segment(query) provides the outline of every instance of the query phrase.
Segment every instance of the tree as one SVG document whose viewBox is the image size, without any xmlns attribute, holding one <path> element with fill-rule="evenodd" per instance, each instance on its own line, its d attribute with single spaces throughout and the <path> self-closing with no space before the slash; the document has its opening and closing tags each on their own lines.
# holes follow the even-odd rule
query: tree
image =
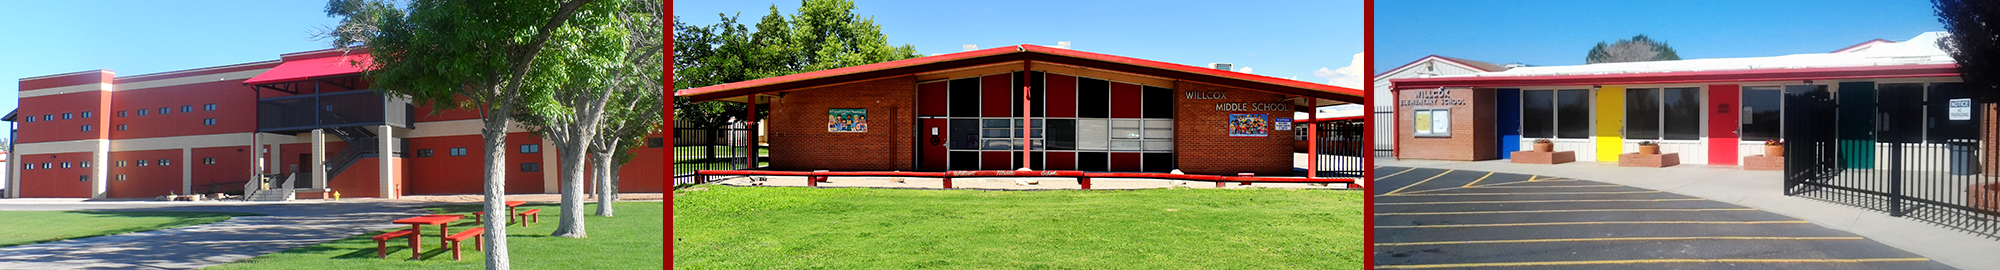
<svg viewBox="0 0 2000 270">
<path fill-rule="evenodd" d="M 585 175 L 590 143 L 598 136 L 609 99 L 618 92 L 640 90 L 628 87 L 627 80 L 657 78 L 643 75 L 648 61 L 658 63 L 658 40 L 640 36 L 640 32 L 657 32 L 658 24 L 651 18 L 660 3 L 642 0 L 623 1 L 619 0 L 604 3 L 615 8 L 602 13 L 581 13 L 559 32 L 542 60 L 536 63 L 539 70 L 560 76 L 549 76 L 546 84 L 530 84 L 548 88 L 529 92 L 541 95 L 528 97 L 528 101 L 515 115 L 529 130 L 551 141 L 557 150 L 561 200 L 558 226 L 551 236 L 578 238 L 588 237 L 583 215 L 585 181 L 591 179 Z"/>
<path fill-rule="evenodd" d="M 373 59 L 364 75 L 375 87 L 388 94 L 406 96 L 417 102 L 444 109 L 471 109 L 481 114 L 484 163 L 484 212 L 505 213 L 505 159 L 507 127 L 523 96 L 540 96 L 534 93 L 523 95 L 522 90 L 546 89 L 525 85 L 560 83 L 560 73 L 534 72 L 538 67 L 536 59 L 552 37 L 579 13 L 603 14 L 610 11 L 605 4 L 592 5 L 593 0 L 543 1 L 498 1 L 416 0 L 399 7 L 384 0 L 330 0 L 326 9 L 328 16 L 342 18 L 341 24 L 324 33 L 338 49 L 365 45 Z M 509 269 L 505 223 L 495 218 L 481 221 L 488 232 L 484 234 L 487 269 Z"/>
<path fill-rule="evenodd" d="M 613 98 L 613 106 L 608 110 L 602 133 L 593 140 L 591 147 L 593 169 L 597 173 L 596 180 L 599 201 L 598 215 L 608 217 L 614 216 L 613 208 L 608 205 L 617 200 L 618 172 L 622 171 L 622 166 L 628 163 L 637 156 L 628 150 L 642 147 L 645 139 L 662 124 L 663 113 L 662 108 L 663 100 L 661 91 L 626 91 Z M 659 89 L 660 81 L 656 76 L 649 80 L 637 80 L 633 82 L 651 82 L 649 83 L 636 83 L 632 89 Z M 660 74 L 660 61 L 652 61 L 651 74 Z"/>
<path fill-rule="evenodd" d="M 1599 42 L 1587 53 L 1586 64 L 1630 62 L 1675 60 L 1682 60 L 1675 51 L 1663 41 L 1656 41 L 1642 34 L 1629 39 L 1622 39 L 1612 43 Z"/>
<path fill-rule="evenodd" d="M 755 31 L 739 23 L 736 15 L 717 14 L 721 20 L 712 25 L 700 26 L 690 25 L 675 17 L 674 54 L 674 86 L 677 90 L 865 64 L 921 57 L 911 45 L 890 46 L 873 19 L 856 15 L 853 2 L 846 0 L 804 0 L 797 12 L 788 18 L 773 5 L 757 24 Z M 698 128 L 712 129 L 728 126 L 733 118 L 741 118 L 749 113 L 744 104 L 725 102 L 692 102 L 682 97 L 675 97 L 676 118 Z M 769 112 L 766 108 L 759 108 L 757 114 L 760 119 Z M 709 147 L 709 157 L 714 158 L 714 147 Z"/>
<path fill-rule="evenodd" d="M 2000 81 L 1994 76 L 2000 76 L 2000 4 L 1988 1 L 1943 0 L 1933 0 L 1939 22 L 1943 24 L 1950 36 L 1939 40 L 1937 45 L 1949 53 L 1959 65 L 1958 69 L 1964 82 L 1980 89 L 1988 89 L 1984 93 L 1994 89 L 2000 89 Z"/>
</svg>

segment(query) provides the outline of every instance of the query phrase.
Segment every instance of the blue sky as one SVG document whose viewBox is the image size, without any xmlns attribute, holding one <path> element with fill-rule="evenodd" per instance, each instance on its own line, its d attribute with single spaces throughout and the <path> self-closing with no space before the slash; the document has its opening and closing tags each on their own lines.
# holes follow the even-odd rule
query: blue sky
<svg viewBox="0 0 2000 270">
<path fill-rule="evenodd" d="M 315 29 L 338 22 L 322 13 L 325 1 L 19 1 L 7 3 L 8 14 L 0 17 L 0 36 L 10 40 L 0 46 L 0 76 L 8 80 L 0 85 L 0 111 L 12 111 L 17 107 L 19 79 L 23 78 L 100 69 L 110 70 L 121 76 L 126 76 L 278 59 L 278 54 L 327 48 L 326 43 L 311 38 Z"/>
<path fill-rule="evenodd" d="M 856 14 L 873 17 L 893 45 L 909 44 L 925 55 L 960 52 L 965 43 L 987 48 L 1020 44 L 1054 45 L 1059 41 L 1072 41 L 1072 49 L 1198 66 L 1213 62 L 1233 63 L 1238 67 L 1251 67 L 1254 74 L 1330 84 L 1342 67 L 1357 66 L 1355 56 L 1363 51 L 1361 1 L 1001 1 L 896 1 L 856 0 Z M 716 1 L 675 1 L 674 13 L 690 24 L 705 25 L 717 22 L 719 13 L 740 15 L 738 22 L 751 27 L 775 5 L 782 14 L 794 14 L 801 1 L 793 0 L 762 1 L 724 0 Z M 1360 85 L 1360 72 L 1354 72 L 1352 88 Z"/>
<path fill-rule="evenodd" d="M 1899 42 L 1927 31 L 1942 31 L 1929 2 L 1920 0 L 1696 1 L 1611 1 L 1521 1 L 1441 0 L 1433 1 L 1378 1 L 1376 5 L 1376 72 L 1383 72 L 1430 54 L 1503 64 L 1516 63 L 1544 66 L 1584 64 L 1585 53 L 1599 41 L 1609 42 L 1642 34 L 1668 43 L 1683 59 L 1770 56 L 1806 53 L 1824 53 L 1877 38 Z"/>
</svg>

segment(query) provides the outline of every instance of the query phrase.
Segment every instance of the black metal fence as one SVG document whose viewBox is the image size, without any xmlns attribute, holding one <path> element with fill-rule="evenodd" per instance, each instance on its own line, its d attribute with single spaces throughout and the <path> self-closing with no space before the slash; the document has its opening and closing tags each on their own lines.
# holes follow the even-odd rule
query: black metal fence
<svg viewBox="0 0 2000 270">
<path fill-rule="evenodd" d="M 1314 159 L 1321 176 L 1340 177 L 1362 177 L 1365 170 L 1365 160 L 1370 152 L 1370 146 L 1366 145 L 1365 136 L 1369 136 L 1366 126 L 1361 119 L 1322 122 L 1317 125 L 1319 156 Z"/>
<path fill-rule="evenodd" d="M 678 185 L 700 182 L 693 172 L 700 170 L 728 170 L 753 168 L 749 164 L 750 130 L 741 128 L 720 128 L 714 129 L 692 128 L 675 128 L 673 142 L 674 183 Z M 769 164 L 768 150 L 759 148 L 759 167 Z"/>
<path fill-rule="evenodd" d="M 2000 235 L 2000 189 L 1999 155 L 1994 155 L 1996 136 L 1992 121 L 1996 117 L 1990 93 L 1960 90 L 1954 83 L 1909 86 L 1899 89 L 1882 88 L 1879 96 L 1873 91 L 1835 93 L 1822 89 L 1788 89 L 1784 94 L 1783 127 L 1786 194 L 1876 210 L 1992 237 Z"/>
</svg>

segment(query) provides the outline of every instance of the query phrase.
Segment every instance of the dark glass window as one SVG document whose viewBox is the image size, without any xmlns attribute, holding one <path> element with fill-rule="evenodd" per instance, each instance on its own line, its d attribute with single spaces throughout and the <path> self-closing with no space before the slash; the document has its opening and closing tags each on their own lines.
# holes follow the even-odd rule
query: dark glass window
<svg viewBox="0 0 2000 270">
<path fill-rule="evenodd" d="M 1699 88 L 1667 88 L 1662 93 L 1662 123 L 1663 139 L 1672 140 L 1698 140 L 1701 127 L 1700 113 L 1703 109 L 1700 100 Z"/>
<path fill-rule="evenodd" d="M 449 152 L 450 156 L 463 156 L 467 155 L 467 149 L 462 147 L 458 147 L 456 148 L 451 148 L 449 149 L 450 153 Z"/>
<path fill-rule="evenodd" d="M 1030 83 L 1033 87 L 1032 100 L 1032 117 L 1046 117 L 1046 100 L 1045 96 L 1047 92 L 1044 72 L 1033 72 L 1030 78 Z"/>
<path fill-rule="evenodd" d="M 1568 138 L 1575 139 L 1588 138 L 1590 134 L 1590 95 L 1589 90 L 1576 89 L 1578 90 L 1558 90 L 1556 94 L 1557 118 L 1557 138 Z"/>
<path fill-rule="evenodd" d="M 1046 132 L 1047 150 L 1075 150 L 1076 144 L 1076 135 L 1075 120 L 1069 119 L 1047 119 L 1048 126 L 1044 129 Z"/>
<path fill-rule="evenodd" d="M 1526 138 L 1554 138 L 1555 119 L 1554 90 L 1527 90 L 1522 92 L 1522 136 Z"/>
<path fill-rule="evenodd" d="M 527 162 L 521 164 L 520 172 L 539 172 L 541 168 L 539 162 Z"/>
<path fill-rule="evenodd" d="M 117 117 L 126 117 L 128 116 L 127 111 L 121 111 L 123 110 L 119 111 L 118 110 Z"/>
<path fill-rule="evenodd" d="M 158 108 L 158 114 L 160 114 L 165 115 L 163 114 L 168 114 L 171 112 L 170 108 L 166 107 L 160 107 L 162 108 Z"/>
<path fill-rule="evenodd" d="M 91 118 L 93 114 L 92 113 L 91 111 L 84 111 L 80 113 L 81 118 Z"/>
<path fill-rule="evenodd" d="M 1143 102 L 1142 107 L 1142 113 L 1144 118 L 1152 118 L 1169 119 L 1174 117 L 1174 91 L 1168 88 L 1145 86 L 1142 91 Z"/>
<path fill-rule="evenodd" d="M 185 105 L 181 107 L 181 112 L 192 112 L 193 110 L 193 106 L 191 105 Z"/>
<path fill-rule="evenodd" d="M 65 113 L 63 114 L 62 115 L 62 119 L 67 120 L 72 119 L 73 115 L 72 113 Z"/>
<path fill-rule="evenodd" d="M 207 111 L 213 111 L 217 110 L 217 105 L 213 103 L 209 103 L 204 105 L 204 110 Z"/>
<path fill-rule="evenodd" d="M 1148 172 L 1162 172 L 1160 173 L 1170 172 L 1174 167 L 1174 162 L 1173 153 L 1142 153 L 1142 170 Z"/>
<path fill-rule="evenodd" d="M 203 125 L 208 125 L 213 126 L 211 125 L 216 125 L 217 121 L 215 118 L 207 118 L 203 120 Z"/>
<path fill-rule="evenodd" d="M 167 166 L 171 165 L 170 160 L 168 159 L 160 159 L 158 163 L 159 163 L 160 166 Z"/>
<path fill-rule="evenodd" d="M 150 110 L 144 109 L 139 109 L 141 110 L 136 110 L 138 116 L 145 116 L 149 114 Z"/>
<path fill-rule="evenodd" d="M 1109 157 L 1108 153 L 1102 152 L 1077 152 L 1077 168 L 1081 171 L 1109 171 Z"/>
<path fill-rule="evenodd" d="M 1659 112 L 1660 98 L 1658 89 L 1647 88 L 1645 89 L 1628 89 L 1625 94 L 1626 102 L 1626 117 L 1624 138 L 1643 140 L 1658 140 L 1660 132 L 1660 117 Z"/>
<path fill-rule="evenodd" d="M 975 119 L 950 119 L 949 127 L 950 127 L 948 140 L 950 149 L 979 149 L 980 135 L 981 130 L 979 120 Z"/>
<path fill-rule="evenodd" d="M 433 155 L 433 150 L 431 149 L 420 149 L 416 151 L 416 156 L 419 157 L 432 157 Z"/>
<path fill-rule="evenodd" d="M 521 153 L 539 153 L 540 149 L 538 144 L 523 144 L 519 146 Z"/>
<path fill-rule="evenodd" d="M 979 82 L 978 78 L 963 78 L 949 81 L 948 85 L 949 99 L 949 117 L 975 117 L 979 116 L 979 101 L 980 97 L 979 92 Z"/>
<path fill-rule="evenodd" d="M 115 128 L 120 131 L 124 131 L 128 129 L 128 126 L 125 124 L 120 124 Z"/>
<path fill-rule="evenodd" d="M 1078 118 L 1108 118 L 1110 107 L 1110 83 L 1105 80 L 1079 77 L 1078 84 Z"/>
<path fill-rule="evenodd" d="M 1781 131 L 1781 114 L 1782 94 L 1778 87 L 1770 87 L 1744 87 L 1742 91 L 1742 108 L 1738 111 L 1742 114 L 1741 125 L 1741 136 L 1744 141 L 1759 141 L 1779 138 Z M 1887 84 L 1884 84 L 1884 92 L 1888 91 Z"/>
<path fill-rule="evenodd" d="M 978 151 L 950 151 L 948 155 L 949 160 L 949 170 L 978 170 L 980 156 Z"/>
<path fill-rule="evenodd" d="M 203 164 L 210 165 L 216 164 L 216 158 L 212 157 L 204 157 L 203 160 Z"/>
<path fill-rule="evenodd" d="M 659 148 L 663 147 L 663 138 L 659 137 L 651 137 L 646 139 L 646 143 L 648 148 Z"/>
</svg>

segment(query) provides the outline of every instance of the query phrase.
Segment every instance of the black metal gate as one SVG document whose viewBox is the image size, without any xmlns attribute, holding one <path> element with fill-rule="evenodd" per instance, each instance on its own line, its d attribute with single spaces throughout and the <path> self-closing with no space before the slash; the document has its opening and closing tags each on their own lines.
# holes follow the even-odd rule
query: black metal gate
<svg viewBox="0 0 2000 270">
<path fill-rule="evenodd" d="M 1365 145 L 1365 136 L 1368 136 L 1366 126 L 1362 120 L 1358 119 L 1348 120 L 1326 121 L 1315 125 L 1318 133 L 1318 156 L 1315 161 L 1321 177 L 1362 177 L 1369 146 Z"/>
<path fill-rule="evenodd" d="M 1986 122 L 1995 117 L 1990 93 L 1966 90 L 1960 83 L 1842 83 L 1842 93 L 1829 92 L 1824 88 L 1787 88 L 1784 94 L 1783 128 L 1786 194 L 1887 212 L 1892 216 L 1907 217 L 1990 236 L 2000 235 L 2000 192 L 2000 170 L 1994 170 L 2000 163 L 1988 142 L 1996 142 L 1992 123 Z"/>
<path fill-rule="evenodd" d="M 696 170 L 728 170 L 752 168 L 748 163 L 750 139 L 749 130 L 741 128 L 719 128 L 715 129 L 695 128 L 676 128 L 672 142 L 674 184 L 678 185 L 698 182 L 698 178 L 693 175 Z M 768 150 L 758 149 L 760 167 L 769 163 Z"/>
</svg>

